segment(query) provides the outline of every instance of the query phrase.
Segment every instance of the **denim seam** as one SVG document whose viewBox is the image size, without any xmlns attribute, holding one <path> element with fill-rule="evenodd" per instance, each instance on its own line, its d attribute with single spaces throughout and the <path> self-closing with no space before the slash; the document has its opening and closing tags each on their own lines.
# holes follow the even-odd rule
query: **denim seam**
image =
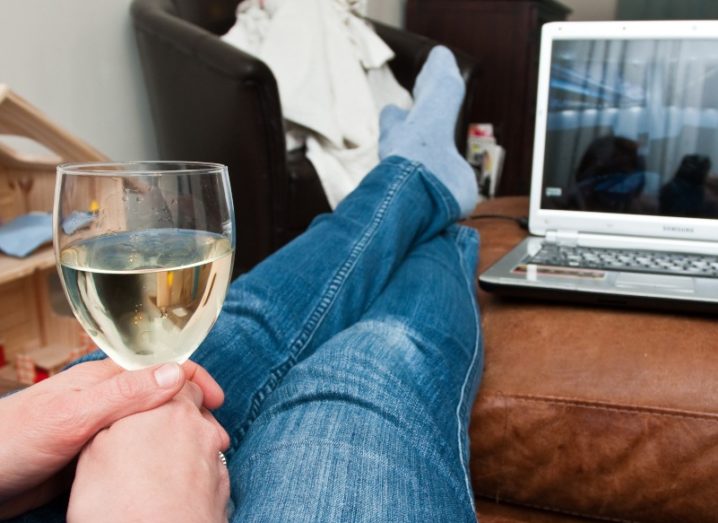
<svg viewBox="0 0 718 523">
<path fill-rule="evenodd" d="M 277 386 L 281 380 L 296 363 L 298 358 L 319 328 L 347 279 L 356 265 L 357 261 L 375 235 L 390 205 L 395 199 L 401 188 L 405 186 L 411 174 L 418 170 L 419 163 L 403 160 L 400 174 L 389 187 L 381 204 L 374 214 L 371 221 L 359 239 L 352 247 L 348 256 L 330 281 L 319 302 L 309 315 L 303 329 L 290 345 L 289 356 L 286 360 L 272 370 L 268 379 L 252 398 L 252 404 L 246 420 L 240 428 L 238 436 L 242 437 L 256 417 L 263 401 Z"/>
<path fill-rule="evenodd" d="M 421 172 L 424 178 L 438 196 L 448 216 L 454 219 L 458 218 L 460 214 L 460 210 L 457 201 L 442 182 L 438 180 L 434 174 L 423 166 L 423 164 L 418 164 L 421 168 Z"/>
<path fill-rule="evenodd" d="M 348 277 L 353 271 L 359 258 L 371 241 L 375 237 L 380 225 L 384 218 L 390 205 L 399 191 L 406 183 L 410 174 L 416 170 L 417 164 L 409 163 L 401 167 L 401 173 L 389 188 L 385 197 L 366 230 L 352 248 L 350 254 L 334 276 L 316 308 L 311 313 L 309 319 L 300 335 L 290 346 L 291 357 L 295 359 L 299 356 L 319 328 Z"/>
<path fill-rule="evenodd" d="M 464 268 L 463 275 L 469 295 L 470 294 L 476 329 L 472 359 L 463 381 L 460 398 L 456 408 L 457 426 L 457 439 L 460 459 L 465 478 L 466 492 L 472 508 L 475 513 L 476 509 L 470 478 L 470 472 L 464 445 L 465 435 L 467 434 L 468 428 L 462 420 L 466 418 L 468 397 L 469 394 L 468 389 L 472 386 L 476 372 L 476 366 L 478 358 L 481 336 L 480 324 L 473 283 L 473 278 L 467 277 L 467 269 L 472 272 L 476 269 L 468 267 L 466 261 L 463 250 L 461 247 L 458 249 L 461 263 Z M 469 234 L 467 229 L 461 228 L 457 235 L 457 242 L 460 246 L 463 243 L 463 236 Z"/>
</svg>

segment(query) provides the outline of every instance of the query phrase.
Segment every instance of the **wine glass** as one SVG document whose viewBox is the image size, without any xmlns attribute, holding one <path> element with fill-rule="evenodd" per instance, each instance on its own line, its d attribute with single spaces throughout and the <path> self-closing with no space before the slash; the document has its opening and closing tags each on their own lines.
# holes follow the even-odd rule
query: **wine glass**
<svg viewBox="0 0 718 523">
<path fill-rule="evenodd" d="M 235 245 L 234 215 L 227 168 L 219 164 L 195 162 L 150 162 L 96 163 L 66 163 L 58 166 L 54 205 L 54 248 L 60 277 L 75 316 L 99 348 L 125 369 L 134 370 L 161 363 L 185 361 L 204 339 L 219 315 L 231 277 Z"/>
</svg>

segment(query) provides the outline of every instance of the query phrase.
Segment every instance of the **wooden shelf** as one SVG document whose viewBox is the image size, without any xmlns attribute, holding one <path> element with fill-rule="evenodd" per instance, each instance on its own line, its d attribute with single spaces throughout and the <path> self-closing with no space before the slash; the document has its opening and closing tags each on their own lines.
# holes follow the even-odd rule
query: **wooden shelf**
<svg viewBox="0 0 718 523">
<path fill-rule="evenodd" d="M 55 266 L 55 258 L 53 249 L 51 245 L 43 246 L 33 254 L 25 258 L 17 258 L 0 254 L 0 285 L 31 275 L 37 271 L 53 267 Z"/>
<path fill-rule="evenodd" d="M 28 257 L 16 258 L 0 254 L 0 338 L 3 342 L 7 362 L 16 362 L 19 355 L 32 356 L 52 370 L 68 357 L 68 349 L 86 346 L 88 341 L 75 318 L 61 314 L 53 308 L 59 298 L 54 253 L 52 245 L 45 245 Z M 8 140 L 0 144 L 0 221 L 7 222 L 19 216 L 35 211 L 47 212 L 52 209 L 56 177 L 55 167 L 57 163 L 76 161 L 107 161 L 107 157 L 51 121 L 41 111 L 0 83 L 0 135 L 15 136 L 33 141 L 50 151 L 39 155 L 25 153 L 14 148 Z M 1 369 L 0 378 L 11 376 L 8 369 Z"/>
</svg>

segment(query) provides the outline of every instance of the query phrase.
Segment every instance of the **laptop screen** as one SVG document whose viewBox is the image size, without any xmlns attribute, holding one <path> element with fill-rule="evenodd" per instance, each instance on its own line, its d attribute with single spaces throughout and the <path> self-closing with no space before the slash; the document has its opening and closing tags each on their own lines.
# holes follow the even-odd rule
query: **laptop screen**
<svg viewBox="0 0 718 523">
<path fill-rule="evenodd" d="M 546 209 L 703 218 L 718 218 L 718 41 L 703 39 L 612 39 L 600 40 L 570 39 L 553 41 L 552 51 L 541 199 L 541 208 Z"/>
</svg>

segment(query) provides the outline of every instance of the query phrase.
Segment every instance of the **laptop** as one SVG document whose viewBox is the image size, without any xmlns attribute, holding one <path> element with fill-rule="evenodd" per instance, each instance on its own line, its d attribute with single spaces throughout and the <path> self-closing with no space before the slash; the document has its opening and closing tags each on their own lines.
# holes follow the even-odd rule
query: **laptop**
<svg viewBox="0 0 718 523">
<path fill-rule="evenodd" d="M 567 299 L 615 305 L 642 305 L 679 310 L 718 310 L 718 21 L 674 21 L 622 22 L 563 22 L 546 24 L 542 28 L 528 237 L 478 278 L 485 290 L 513 295 Z"/>
</svg>

